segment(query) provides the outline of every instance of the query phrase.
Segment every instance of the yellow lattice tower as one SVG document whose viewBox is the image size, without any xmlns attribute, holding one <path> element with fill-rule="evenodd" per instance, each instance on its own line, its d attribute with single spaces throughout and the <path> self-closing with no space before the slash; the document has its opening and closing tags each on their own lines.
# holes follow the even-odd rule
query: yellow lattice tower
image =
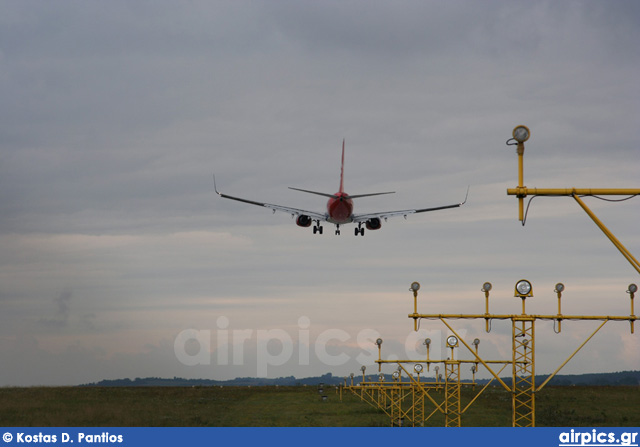
<svg viewBox="0 0 640 447">
<path fill-rule="evenodd" d="M 513 419 L 513 427 L 531 427 L 535 426 L 535 333 L 535 319 L 523 317 L 522 319 L 512 319 L 512 339 L 513 355 L 512 368 L 513 372 L 512 379 L 513 393 L 512 397 Z"/>
<path fill-rule="evenodd" d="M 391 404 L 390 392 L 386 387 L 382 386 L 377 386 L 374 391 L 377 397 L 375 401 L 378 408 L 385 410 L 389 408 Z"/>
<path fill-rule="evenodd" d="M 460 378 L 460 362 L 450 360 L 452 361 L 445 361 L 445 427 L 461 427 L 461 422 L 460 391 L 461 391 Z"/>
<path fill-rule="evenodd" d="M 404 422 L 405 413 L 403 411 L 402 406 L 404 398 L 404 390 L 402 386 L 398 384 L 400 379 L 401 380 L 399 371 L 395 371 L 393 374 L 394 382 L 396 385 L 391 388 L 390 402 L 391 406 L 390 410 L 391 422 L 392 425 L 402 426 Z"/>
<path fill-rule="evenodd" d="M 412 387 L 412 426 L 423 426 L 425 419 L 425 395 L 422 389 L 416 387 Z"/>
<path fill-rule="evenodd" d="M 411 391 L 412 401 L 412 426 L 424 426 L 425 416 L 425 400 L 426 390 L 420 382 L 420 374 L 424 368 L 419 363 L 414 365 L 414 370 L 418 375 L 418 379 L 412 383 Z"/>
<path fill-rule="evenodd" d="M 460 393 L 461 389 L 460 378 L 460 361 L 454 361 L 454 348 L 458 347 L 458 338 L 455 336 L 449 336 L 446 341 L 447 347 L 451 348 L 451 355 L 449 359 L 444 362 L 445 368 L 445 427 L 461 427 L 461 422 Z"/>
</svg>

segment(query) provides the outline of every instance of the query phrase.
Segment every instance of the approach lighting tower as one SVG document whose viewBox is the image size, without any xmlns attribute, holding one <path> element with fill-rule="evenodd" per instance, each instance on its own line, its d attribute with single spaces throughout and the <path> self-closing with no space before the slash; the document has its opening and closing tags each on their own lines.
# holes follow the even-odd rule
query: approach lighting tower
<svg viewBox="0 0 640 447">
<path fill-rule="evenodd" d="M 441 321 L 454 335 L 447 338 L 447 347 L 453 348 L 459 344 L 463 345 L 475 358 L 473 362 L 482 364 L 501 386 L 512 395 L 512 426 L 517 427 L 535 427 L 535 396 L 586 344 L 608 321 L 629 321 L 631 333 L 634 334 L 634 322 L 638 319 L 634 313 L 634 296 L 637 291 L 637 284 L 629 284 L 627 291 L 631 300 L 631 313 L 627 316 L 608 316 L 564 315 L 561 311 L 561 296 L 566 287 L 561 283 L 556 284 L 554 291 L 558 297 L 558 313 L 554 315 L 534 314 L 527 314 L 525 304 L 527 299 L 533 297 L 533 287 L 530 281 L 523 279 L 515 283 L 514 296 L 522 300 L 522 314 L 493 314 L 489 312 L 489 292 L 492 288 L 491 283 L 485 282 L 481 290 L 485 295 L 485 313 L 471 314 L 422 314 L 417 312 L 417 290 L 414 295 L 414 312 L 407 317 L 414 320 L 414 331 L 418 326 L 418 320 L 423 319 Z M 558 333 L 562 332 L 560 323 L 564 320 L 575 321 L 598 321 L 602 322 L 588 338 L 538 387 L 535 382 L 535 361 L 536 337 L 535 326 L 538 319 L 558 322 Z M 510 361 L 512 373 L 512 386 L 507 385 L 499 376 L 500 371 L 496 372 L 491 365 L 506 362 L 498 360 L 488 361 L 479 356 L 477 348 L 480 340 L 467 343 L 447 320 L 485 320 L 486 333 L 490 333 L 492 320 L 511 320 L 512 329 L 511 334 L 512 353 Z M 459 382 L 460 362 L 453 362 L 453 351 L 450 360 L 445 362 L 446 378 L 453 378 L 452 382 Z M 457 392 L 459 402 L 459 389 L 452 388 L 446 392 L 448 405 L 450 399 L 453 404 Z M 459 422 L 455 417 L 454 411 L 452 425 Z M 476 368 L 472 371 L 475 376 Z"/>
<path fill-rule="evenodd" d="M 584 202 L 580 197 L 591 196 L 595 197 L 604 196 L 628 196 L 630 198 L 640 195 L 640 189 L 602 189 L 588 188 L 584 189 L 572 188 L 559 189 L 541 188 L 528 188 L 524 186 L 523 171 L 524 143 L 530 138 L 531 133 L 528 127 L 523 125 L 519 125 L 514 128 L 512 134 L 512 138 L 507 141 L 507 145 L 516 145 L 518 158 L 518 187 L 507 189 L 507 195 L 514 195 L 518 198 L 519 208 L 519 219 L 524 227 L 526 220 L 526 214 L 524 210 L 524 199 L 528 196 L 532 196 L 529 202 L 536 196 L 566 196 L 571 197 L 575 200 L 616 247 L 640 275 L 640 263 L 629 251 L 611 232 L 598 218 L 593 212 Z"/>
</svg>

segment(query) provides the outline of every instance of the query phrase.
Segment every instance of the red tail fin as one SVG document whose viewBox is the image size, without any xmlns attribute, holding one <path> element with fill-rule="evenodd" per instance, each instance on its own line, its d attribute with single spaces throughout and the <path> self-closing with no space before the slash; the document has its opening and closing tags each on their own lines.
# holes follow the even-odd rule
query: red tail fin
<svg viewBox="0 0 640 447">
<path fill-rule="evenodd" d="M 343 138 L 342 155 L 341 173 L 340 180 L 340 185 L 339 192 L 342 193 L 344 192 L 344 184 L 343 180 L 344 176 L 344 161 L 345 145 L 345 141 Z"/>
</svg>

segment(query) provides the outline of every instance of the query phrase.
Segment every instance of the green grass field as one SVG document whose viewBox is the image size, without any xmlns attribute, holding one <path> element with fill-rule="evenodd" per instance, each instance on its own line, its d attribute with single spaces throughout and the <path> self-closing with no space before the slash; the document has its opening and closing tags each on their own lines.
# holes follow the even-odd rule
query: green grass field
<svg viewBox="0 0 640 447">
<path fill-rule="evenodd" d="M 340 401 L 334 387 L 324 389 L 328 400 L 322 401 L 316 387 L 268 387 L 112 387 L 58 387 L 0 388 L 0 425 L 5 426 L 233 426 L 352 426 L 363 427 L 390 426 L 390 420 L 384 413 L 361 401 L 360 397 L 349 393 Z M 548 387 L 536 396 L 536 426 L 640 426 L 640 387 Z M 498 388 L 489 388 L 462 416 L 462 426 L 511 426 L 511 396 Z M 427 421 L 427 426 L 444 426 L 444 416 L 437 414 Z M 464 389 L 462 401 L 463 407 L 472 397 L 471 390 Z M 433 397 L 441 401 L 442 395 L 435 392 Z"/>
</svg>

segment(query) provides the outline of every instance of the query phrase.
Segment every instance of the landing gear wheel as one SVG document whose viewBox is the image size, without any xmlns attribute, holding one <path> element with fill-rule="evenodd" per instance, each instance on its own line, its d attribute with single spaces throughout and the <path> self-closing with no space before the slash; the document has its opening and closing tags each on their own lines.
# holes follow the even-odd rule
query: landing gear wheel
<svg viewBox="0 0 640 447">
<path fill-rule="evenodd" d="M 339 225 L 336 225 L 335 235 L 340 235 L 340 229 Z"/>
<path fill-rule="evenodd" d="M 358 227 L 359 228 L 355 228 L 354 235 L 357 236 L 359 235 L 364 236 L 364 228 Z"/>
</svg>

